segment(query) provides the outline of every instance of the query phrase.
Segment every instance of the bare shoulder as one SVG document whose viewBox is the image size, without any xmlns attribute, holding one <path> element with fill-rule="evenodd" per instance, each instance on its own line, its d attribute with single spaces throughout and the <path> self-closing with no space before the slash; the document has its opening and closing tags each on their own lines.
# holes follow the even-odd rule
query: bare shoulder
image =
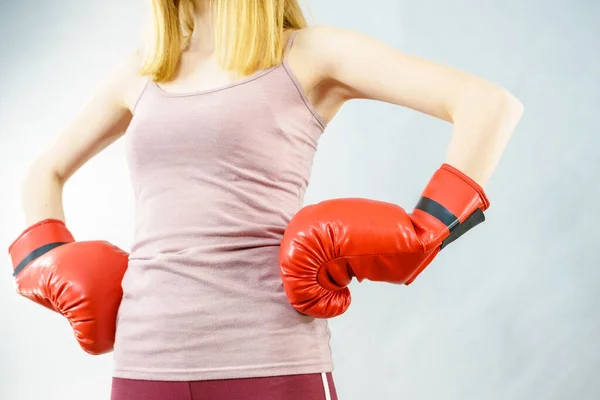
<svg viewBox="0 0 600 400">
<path fill-rule="evenodd" d="M 294 50 L 297 54 L 297 58 L 301 58 L 306 63 L 310 64 L 312 69 L 322 75 L 327 75 L 328 69 L 332 67 L 329 58 L 328 51 L 336 40 L 340 41 L 340 36 L 343 36 L 346 31 L 331 26 L 319 25 L 315 25 L 299 30 L 294 41 Z"/>
<path fill-rule="evenodd" d="M 120 95 L 125 106 L 131 111 L 132 111 L 147 83 L 149 78 L 140 74 L 141 67 L 143 60 L 141 50 L 135 50 L 122 59 L 113 74 L 113 81 L 117 86 L 116 90 L 120 90 Z"/>
<path fill-rule="evenodd" d="M 372 39 L 365 35 L 358 32 L 338 27 L 323 25 L 315 25 L 298 31 L 294 45 L 302 54 L 303 58 L 310 61 L 323 75 L 331 75 L 337 63 L 337 58 L 346 54 L 357 53 L 353 49 L 353 43 L 371 44 Z"/>
<path fill-rule="evenodd" d="M 142 58 L 138 50 L 131 52 L 119 60 L 115 62 L 113 67 L 108 72 L 105 77 L 99 84 L 93 94 L 95 97 L 107 99 L 115 106 L 121 109 L 132 110 L 146 84 L 148 78 L 141 75 L 140 72 L 142 64 Z"/>
<path fill-rule="evenodd" d="M 316 25 L 297 31 L 293 46 L 289 56 L 289 62 L 309 101 L 317 111 L 326 121 L 330 121 L 337 113 L 345 101 L 349 98 L 348 87 L 346 83 L 336 79 L 336 71 L 343 62 L 353 62 L 348 59 L 348 54 L 357 53 L 353 50 L 352 42 L 357 34 L 351 31 L 330 26 Z"/>
</svg>

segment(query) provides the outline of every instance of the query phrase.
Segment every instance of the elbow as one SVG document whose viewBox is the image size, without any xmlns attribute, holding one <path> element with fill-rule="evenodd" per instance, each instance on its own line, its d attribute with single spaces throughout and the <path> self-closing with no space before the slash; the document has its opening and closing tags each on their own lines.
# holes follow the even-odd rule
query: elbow
<svg viewBox="0 0 600 400">
<path fill-rule="evenodd" d="M 472 118 L 476 116 L 479 118 L 483 117 L 488 120 L 503 120 L 508 123 L 517 123 L 521 117 L 524 111 L 523 104 L 511 93 L 502 87 L 486 82 L 479 81 L 478 84 L 470 85 L 469 89 L 465 90 L 459 98 L 452 114 L 453 118 Z"/>
<path fill-rule="evenodd" d="M 57 170 L 47 163 L 43 158 L 39 158 L 30 165 L 22 181 L 21 186 L 22 192 L 24 195 L 29 194 L 34 191 L 39 187 L 45 187 L 46 183 L 50 182 L 56 185 L 57 183 L 60 187 L 64 186 L 64 182 Z"/>
<path fill-rule="evenodd" d="M 523 105 L 516 96 L 515 96 L 507 90 L 499 86 L 493 85 L 488 85 L 485 89 L 480 91 L 479 95 L 477 96 L 479 104 L 488 109 L 492 113 L 501 118 L 513 121 L 516 123 L 522 116 L 524 109 Z"/>
<path fill-rule="evenodd" d="M 499 92 L 498 97 L 498 101 L 500 105 L 499 109 L 506 113 L 510 117 L 518 121 L 522 116 L 524 111 L 524 107 L 520 100 L 511 93 L 505 89 L 498 87 L 497 90 Z"/>
</svg>

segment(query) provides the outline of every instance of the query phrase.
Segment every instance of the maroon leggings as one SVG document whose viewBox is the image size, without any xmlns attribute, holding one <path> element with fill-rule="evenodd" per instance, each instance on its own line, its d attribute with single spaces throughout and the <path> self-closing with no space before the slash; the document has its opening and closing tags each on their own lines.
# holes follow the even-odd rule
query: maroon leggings
<svg viewBox="0 0 600 400">
<path fill-rule="evenodd" d="M 326 374 L 312 374 L 259 378 L 201 381 L 179 382 L 133 380 L 129 379 L 113 378 L 111 400 L 338 400 L 331 372 Z"/>
</svg>

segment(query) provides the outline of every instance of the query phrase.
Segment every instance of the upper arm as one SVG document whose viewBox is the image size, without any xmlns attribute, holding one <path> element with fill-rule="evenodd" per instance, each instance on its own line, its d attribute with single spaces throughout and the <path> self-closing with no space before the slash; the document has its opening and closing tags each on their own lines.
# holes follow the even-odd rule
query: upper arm
<svg viewBox="0 0 600 400">
<path fill-rule="evenodd" d="M 472 99 L 474 94 L 484 97 L 507 98 L 511 97 L 505 90 L 483 79 L 456 69 L 401 52 L 377 40 L 356 32 L 330 27 L 314 27 L 309 35 L 313 52 L 323 72 L 323 79 L 329 79 L 342 91 L 344 100 L 359 98 L 378 100 L 407 107 L 447 121 L 452 122 L 454 111 L 463 98 L 468 97 Z"/>
<path fill-rule="evenodd" d="M 64 132 L 60 133 L 54 143 L 35 161 L 34 166 L 48 169 L 63 182 L 73 175 L 83 164 L 100 152 L 123 135 L 128 126 L 132 116 L 131 111 L 131 90 L 139 86 L 137 55 L 132 55 L 125 60 L 100 83 L 92 94 L 90 98 Z"/>
</svg>

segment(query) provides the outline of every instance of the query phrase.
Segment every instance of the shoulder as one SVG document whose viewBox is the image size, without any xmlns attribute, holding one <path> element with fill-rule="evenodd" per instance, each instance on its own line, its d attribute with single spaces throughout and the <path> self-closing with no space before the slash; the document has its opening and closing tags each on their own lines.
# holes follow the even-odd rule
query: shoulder
<svg viewBox="0 0 600 400">
<path fill-rule="evenodd" d="M 324 75 L 331 75 L 334 69 L 339 62 L 340 58 L 353 52 L 353 44 L 357 41 L 363 41 L 368 39 L 366 36 L 354 31 L 327 25 L 315 25 L 297 31 L 294 41 L 294 50 L 299 56 L 308 61 Z"/>
<path fill-rule="evenodd" d="M 309 47 L 315 51 L 321 51 L 335 44 L 343 44 L 353 36 L 360 34 L 348 29 L 325 25 L 314 25 L 297 31 L 296 39 L 294 40 L 305 46 Z"/>
<path fill-rule="evenodd" d="M 354 32 L 330 26 L 317 25 L 302 29 L 295 32 L 295 37 L 289 55 L 289 63 L 309 102 L 326 121 L 332 120 L 349 96 L 348 86 L 338 78 L 340 69 L 353 60 L 348 60 L 348 54 L 355 54 L 352 43 Z"/>
<path fill-rule="evenodd" d="M 130 52 L 120 59 L 116 61 L 114 66 L 107 76 L 102 84 L 102 91 L 109 94 L 124 107 L 131 110 L 145 87 L 149 77 L 142 76 L 140 72 L 143 60 L 142 52 L 136 49 Z"/>
<path fill-rule="evenodd" d="M 141 50 L 137 49 L 126 56 L 121 62 L 119 68 L 120 80 L 122 84 L 122 97 L 126 106 L 131 112 L 145 88 L 150 78 L 142 75 L 140 73 L 143 61 L 143 53 Z"/>
</svg>

